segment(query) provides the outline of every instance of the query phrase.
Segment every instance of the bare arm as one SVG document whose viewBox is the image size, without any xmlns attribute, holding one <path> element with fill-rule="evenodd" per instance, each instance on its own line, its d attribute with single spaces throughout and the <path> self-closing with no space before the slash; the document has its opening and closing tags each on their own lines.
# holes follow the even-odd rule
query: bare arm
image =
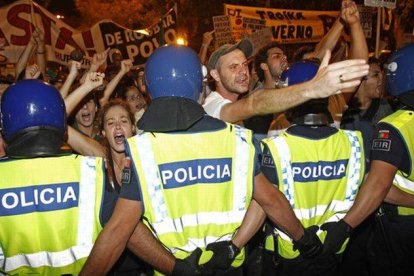
<svg viewBox="0 0 414 276">
<path fill-rule="evenodd" d="M 81 63 L 77 61 L 70 61 L 69 64 L 70 67 L 70 71 L 62 87 L 61 86 L 60 92 L 63 98 L 65 99 L 68 95 L 70 88 L 72 85 L 78 74 L 81 67 Z"/>
<path fill-rule="evenodd" d="M 33 36 L 35 40 L 37 45 L 36 50 L 36 61 L 40 71 L 43 76 L 44 80 L 46 77 L 46 52 L 44 39 L 44 35 L 43 31 L 39 28 L 36 27 L 36 28 L 33 33 Z"/>
<path fill-rule="evenodd" d="M 71 148 L 82 155 L 87 156 L 95 156 L 104 157 L 105 155 L 103 147 L 99 142 L 85 135 L 81 134 L 81 133 L 70 126 L 68 126 L 68 143 L 71 147 Z"/>
<path fill-rule="evenodd" d="M 414 208 L 414 195 L 408 193 L 403 191 L 397 187 L 393 185 L 392 185 L 387 195 L 384 200 L 385 202 L 396 205 L 412 208 Z"/>
<path fill-rule="evenodd" d="M 266 216 L 265 212 L 255 200 L 252 200 L 250 204 L 246 214 L 243 220 L 242 224 L 236 233 L 232 240 L 235 245 L 239 248 L 242 248 L 260 228 L 262 226 Z"/>
<path fill-rule="evenodd" d="M 264 175 L 261 173 L 255 177 L 255 188 L 253 198 L 258 202 L 272 222 L 277 225 L 295 241 L 299 240 L 304 235 L 304 231 L 303 227 L 300 222 L 296 217 L 289 203 L 283 194 L 268 181 Z"/>
<path fill-rule="evenodd" d="M 88 71 L 85 72 L 80 81 L 80 83 L 83 83 L 86 77 L 87 73 L 92 72 L 102 72 L 105 70 L 99 71 L 99 70 L 102 65 L 106 62 L 107 56 L 109 52 L 110 48 L 108 48 L 104 51 L 99 53 L 95 53 L 93 56 L 91 64 L 88 70 Z"/>
<path fill-rule="evenodd" d="M 339 93 L 344 89 L 356 86 L 360 84 L 360 80 L 355 80 L 355 78 L 359 78 L 368 74 L 368 67 L 365 60 L 348 60 L 328 65 L 331 51 L 327 51 L 321 64 L 317 75 L 310 81 L 300 84 L 278 89 L 267 89 L 259 91 L 233 103 L 223 106 L 220 115 L 220 119 L 229 122 L 237 122 L 258 115 L 270 114 L 284 111 L 292 107 L 296 106 L 314 98 L 322 98 Z M 342 76 L 343 83 L 340 81 L 339 76 Z"/>
<path fill-rule="evenodd" d="M 107 48 L 106 50 L 100 53 L 95 53 L 92 59 L 91 65 L 88 71 L 91 72 L 97 72 L 100 67 L 100 66 L 104 64 L 107 58 L 110 48 Z"/>
<path fill-rule="evenodd" d="M 320 60 L 322 60 L 327 50 L 328 50 L 332 51 L 335 47 L 340 37 L 343 30 L 343 26 L 340 22 L 338 18 L 328 32 L 316 46 L 314 52 L 311 53 L 307 55 L 304 56 L 307 58 L 317 58 Z"/>
<path fill-rule="evenodd" d="M 202 44 L 198 55 L 202 64 L 205 64 L 206 62 L 207 52 L 208 48 L 211 43 L 213 39 L 213 37 L 214 29 L 213 31 L 207 32 L 204 33 L 203 36 Z"/>
<path fill-rule="evenodd" d="M 65 102 L 67 115 L 70 115 L 71 113 L 86 95 L 94 89 L 99 86 L 103 83 L 104 74 L 102 73 L 101 73 L 92 72 L 88 73 L 84 83 L 74 91 L 68 96 L 66 97 Z"/>
<path fill-rule="evenodd" d="M 104 92 L 104 94 L 99 100 L 100 106 L 103 106 L 108 102 L 109 98 L 124 75 L 129 72 L 132 67 L 132 61 L 130 60 L 123 60 L 121 63 L 121 68 L 117 75 L 108 83 Z"/>
<path fill-rule="evenodd" d="M 24 50 L 18 61 L 16 65 L 16 80 L 20 73 L 25 69 L 29 59 L 35 46 L 36 46 L 35 43 L 34 39 L 32 38 L 29 42 L 27 46 Z"/>
<path fill-rule="evenodd" d="M 119 257 L 124 249 L 140 218 L 141 214 L 141 202 L 119 198 L 114 211 L 109 221 L 105 226 L 103 230 L 100 234 L 84 267 L 79 275 L 104 275 L 108 272 Z"/>
<path fill-rule="evenodd" d="M 159 271 L 163 273 L 170 274 L 173 270 L 175 262 L 175 258 L 170 252 L 165 249 L 159 241 L 155 238 L 151 232 L 144 223 L 140 221 L 134 231 L 127 245 L 130 250 L 141 259 L 155 268 Z"/>
<path fill-rule="evenodd" d="M 360 23 L 360 17 L 359 12 L 356 5 L 353 1 L 343 1 L 343 5 L 346 5 L 343 15 L 345 22 L 349 25 L 351 33 L 351 41 L 350 54 L 349 59 L 363 59 L 368 60 L 368 48 L 364 32 Z"/>
<path fill-rule="evenodd" d="M 371 168 L 369 173 L 360 190 L 357 195 L 355 202 L 344 218 L 345 222 L 354 228 L 360 224 L 364 220 L 380 205 L 388 193 L 393 182 L 394 177 L 397 171 L 396 167 L 383 161 L 373 160 L 371 164 Z"/>
<path fill-rule="evenodd" d="M 368 60 L 368 48 L 364 32 L 360 23 L 360 19 L 359 12 L 354 1 L 344 0 L 342 4 L 341 16 L 350 28 L 351 35 L 350 52 L 348 58 L 351 59 L 363 59 Z M 354 91 L 359 87 L 353 87 L 343 91 L 346 102 L 348 102 Z"/>
</svg>

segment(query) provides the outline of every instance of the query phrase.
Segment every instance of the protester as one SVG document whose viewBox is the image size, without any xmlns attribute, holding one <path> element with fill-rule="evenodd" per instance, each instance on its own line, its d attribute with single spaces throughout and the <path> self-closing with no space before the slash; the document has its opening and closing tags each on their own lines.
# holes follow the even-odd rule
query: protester
<svg viewBox="0 0 414 276">
<path fill-rule="evenodd" d="M 211 92 L 207 97 L 203 105 L 204 108 L 209 115 L 226 121 L 235 123 L 255 115 L 259 115 L 270 114 L 282 111 L 313 98 L 323 98 L 338 93 L 343 89 L 355 87 L 361 82 L 354 79 L 362 77 L 368 73 L 368 67 L 365 60 L 348 60 L 328 65 L 330 54 L 331 53 L 327 52 L 322 62 L 317 75 L 311 80 L 302 84 L 281 89 L 266 89 L 258 93 L 254 93 L 238 101 L 239 95 L 247 92 L 249 83 L 249 73 L 247 63 L 247 59 L 252 54 L 253 46 L 249 39 L 244 39 L 234 45 L 224 45 L 217 50 L 211 55 L 208 65 L 211 75 L 215 81 L 216 91 Z"/>
</svg>

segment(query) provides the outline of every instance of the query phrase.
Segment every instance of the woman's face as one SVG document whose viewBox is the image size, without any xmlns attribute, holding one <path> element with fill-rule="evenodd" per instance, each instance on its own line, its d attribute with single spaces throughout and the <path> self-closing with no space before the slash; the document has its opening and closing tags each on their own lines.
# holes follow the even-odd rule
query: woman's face
<svg viewBox="0 0 414 276">
<path fill-rule="evenodd" d="M 102 132 L 107 139 L 112 150 L 121 153 L 125 151 L 125 147 L 124 144 L 125 140 L 133 135 L 134 126 L 130 119 L 128 112 L 121 106 L 117 105 L 109 108 L 104 117 L 104 128 Z"/>
<path fill-rule="evenodd" d="M 144 98 L 137 88 L 133 87 L 131 89 L 130 87 L 126 93 L 126 100 L 131 110 L 134 114 L 139 111 L 146 106 L 146 103 Z"/>
</svg>

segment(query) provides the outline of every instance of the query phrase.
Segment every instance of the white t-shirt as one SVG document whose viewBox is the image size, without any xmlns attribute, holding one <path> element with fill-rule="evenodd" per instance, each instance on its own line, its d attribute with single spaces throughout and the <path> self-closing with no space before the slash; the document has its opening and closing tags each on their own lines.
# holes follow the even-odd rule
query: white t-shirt
<svg viewBox="0 0 414 276">
<path fill-rule="evenodd" d="M 226 99 L 219 94 L 218 92 L 214 91 L 212 91 L 206 98 L 204 102 L 203 107 L 206 113 L 211 116 L 220 119 L 220 115 L 222 107 L 227 104 L 232 103 L 230 100 Z"/>
</svg>

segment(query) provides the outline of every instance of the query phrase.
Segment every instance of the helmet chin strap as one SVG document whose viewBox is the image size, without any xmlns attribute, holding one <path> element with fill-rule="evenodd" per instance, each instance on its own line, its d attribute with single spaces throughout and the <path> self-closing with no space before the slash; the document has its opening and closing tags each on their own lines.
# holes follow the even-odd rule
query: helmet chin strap
<svg viewBox="0 0 414 276">
<path fill-rule="evenodd" d="M 324 113 L 320 113 L 316 114 L 306 114 L 302 116 L 294 118 L 291 122 L 296 125 L 315 126 L 326 126 L 330 125 L 333 121 L 331 117 Z"/>
</svg>

